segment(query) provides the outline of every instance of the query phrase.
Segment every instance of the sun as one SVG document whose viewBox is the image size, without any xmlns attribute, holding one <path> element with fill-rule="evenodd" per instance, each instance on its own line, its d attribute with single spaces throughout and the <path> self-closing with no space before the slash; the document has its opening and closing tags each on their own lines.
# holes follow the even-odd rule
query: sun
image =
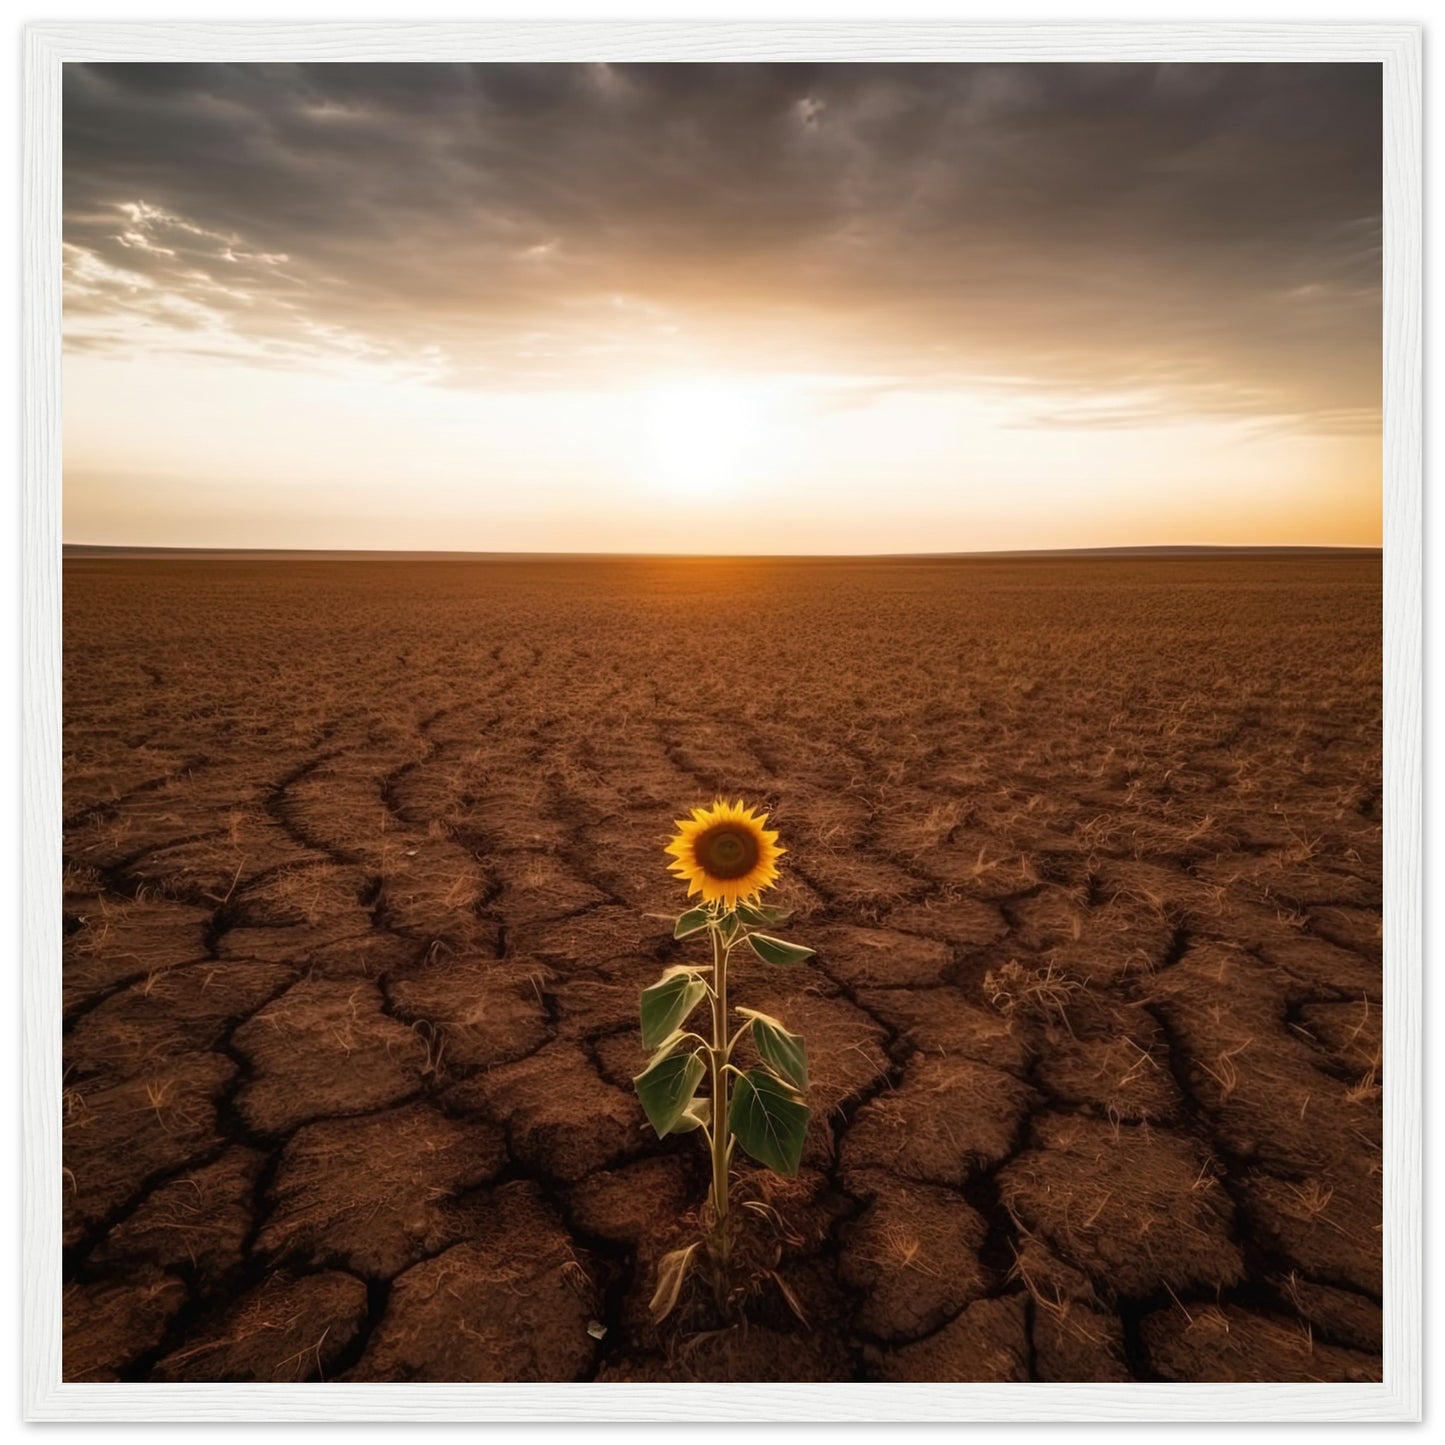
<svg viewBox="0 0 1445 1445">
<path fill-rule="evenodd" d="M 750 458 L 760 433 L 761 410 L 750 390 L 741 384 L 709 379 L 669 382 L 647 390 L 643 400 L 643 441 L 646 473 L 650 482 L 671 494 L 704 499 L 730 497 L 747 481 Z"/>
</svg>

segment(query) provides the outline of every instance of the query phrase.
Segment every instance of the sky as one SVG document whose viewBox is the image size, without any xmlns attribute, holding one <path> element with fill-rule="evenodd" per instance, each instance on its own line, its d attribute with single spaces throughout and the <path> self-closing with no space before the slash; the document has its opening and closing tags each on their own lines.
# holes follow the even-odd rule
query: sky
<svg viewBox="0 0 1445 1445">
<path fill-rule="evenodd" d="M 1194 544 L 1379 545 L 1381 537 L 1381 77 L 1379 65 L 1009 64 L 962 65 L 200 64 L 67 64 L 64 75 L 64 534 L 67 542 L 111 545 L 636 552 L 871 553 Z"/>
</svg>

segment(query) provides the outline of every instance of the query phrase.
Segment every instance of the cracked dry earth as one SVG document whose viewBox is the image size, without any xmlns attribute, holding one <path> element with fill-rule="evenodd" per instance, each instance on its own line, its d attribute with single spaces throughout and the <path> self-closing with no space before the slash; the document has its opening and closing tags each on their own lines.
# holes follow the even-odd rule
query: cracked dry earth
<svg viewBox="0 0 1445 1445">
<path fill-rule="evenodd" d="M 80 1381 L 1373 1380 L 1381 1371 L 1381 590 L 1378 558 L 828 562 L 67 562 L 65 575 L 64 1374 Z M 736 1188 L 771 1201 L 789 1227 L 776 1268 L 812 1324 L 804 1329 L 774 1287 L 760 1291 L 744 1328 L 716 1331 L 695 1302 L 654 1332 L 646 1315 L 658 1256 L 679 1243 L 708 1186 L 697 1137 L 654 1139 L 634 1098 L 638 990 L 696 947 L 669 934 L 681 900 L 661 850 L 676 815 L 720 793 L 765 804 L 783 834 L 790 935 L 818 950 L 802 968 L 739 970 L 736 1002 L 778 1013 L 808 1039 L 814 1115 L 800 1176 L 786 1185 L 744 1166 Z"/>
</svg>

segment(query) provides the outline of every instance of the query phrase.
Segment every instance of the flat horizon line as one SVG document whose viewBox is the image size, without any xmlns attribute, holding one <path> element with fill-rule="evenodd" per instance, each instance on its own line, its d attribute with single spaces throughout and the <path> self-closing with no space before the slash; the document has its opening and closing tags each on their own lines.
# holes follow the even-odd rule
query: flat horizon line
<svg viewBox="0 0 1445 1445">
<path fill-rule="evenodd" d="M 855 553 L 724 553 L 391 549 L 339 548 L 204 547 L 63 543 L 62 560 L 149 559 L 247 560 L 548 561 L 662 560 L 837 561 L 928 561 L 1070 557 L 1194 557 L 1267 555 L 1316 556 L 1382 556 L 1382 546 L 1290 544 L 1170 544 L 1065 548 L 1023 548 L 962 551 Z"/>
</svg>

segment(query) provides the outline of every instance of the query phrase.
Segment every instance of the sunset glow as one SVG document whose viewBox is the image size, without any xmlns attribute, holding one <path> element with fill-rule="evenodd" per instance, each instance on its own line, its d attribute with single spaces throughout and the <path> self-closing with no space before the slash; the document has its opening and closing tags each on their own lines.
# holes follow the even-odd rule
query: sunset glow
<svg viewBox="0 0 1445 1445">
<path fill-rule="evenodd" d="M 762 424 L 762 409 L 756 397 L 740 384 L 692 380 L 660 384 L 644 393 L 646 473 L 663 491 L 688 499 L 711 499 L 736 496 L 752 467 L 758 466 L 770 443 L 777 445 L 780 439 L 768 435 Z"/>
<path fill-rule="evenodd" d="M 1381 531 L 1379 71 L 1366 66 L 298 66 L 66 67 L 65 539 L 132 545 L 580 551 L 902 552 L 1166 544 L 1379 544 Z"/>
</svg>

